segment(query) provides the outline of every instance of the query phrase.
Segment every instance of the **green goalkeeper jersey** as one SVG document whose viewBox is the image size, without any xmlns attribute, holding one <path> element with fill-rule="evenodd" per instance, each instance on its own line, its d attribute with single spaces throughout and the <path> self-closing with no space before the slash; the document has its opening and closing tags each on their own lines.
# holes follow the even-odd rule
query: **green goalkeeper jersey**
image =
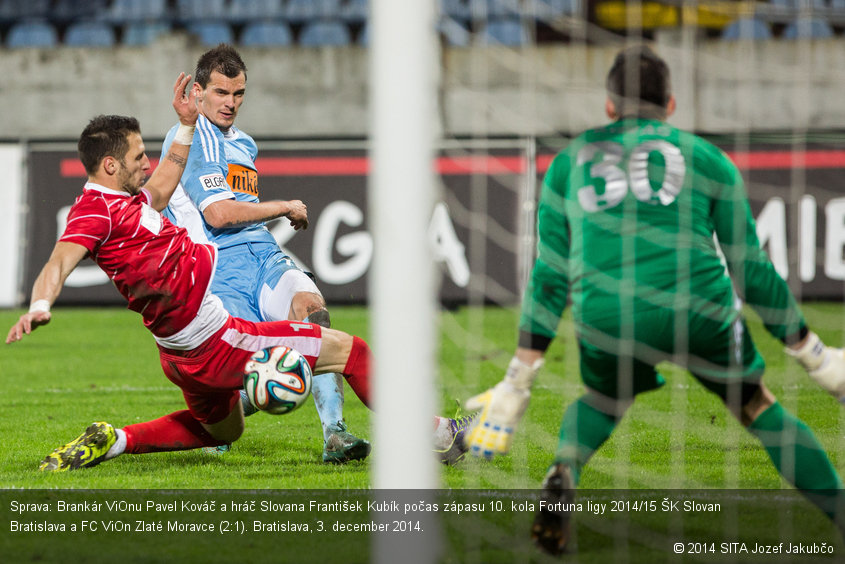
<svg viewBox="0 0 845 564">
<path fill-rule="evenodd" d="M 554 336 L 569 295 L 579 336 L 589 341 L 593 333 L 624 337 L 639 318 L 661 307 L 681 317 L 701 316 L 731 324 L 739 315 L 738 298 L 743 299 L 759 313 L 769 331 L 780 339 L 797 334 L 804 326 L 804 319 L 788 287 L 761 248 L 743 182 L 737 168 L 721 150 L 701 138 L 660 121 L 641 119 L 625 119 L 583 133 L 554 159 L 544 179 L 538 214 L 538 256 L 523 300 L 520 345 L 543 349 Z"/>
</svg>

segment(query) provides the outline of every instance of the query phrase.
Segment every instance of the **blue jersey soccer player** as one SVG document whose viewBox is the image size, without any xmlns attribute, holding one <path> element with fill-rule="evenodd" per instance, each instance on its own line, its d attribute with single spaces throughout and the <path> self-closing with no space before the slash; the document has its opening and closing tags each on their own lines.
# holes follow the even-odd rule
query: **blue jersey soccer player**
<svg viewBox="0 0 845 564">
<path fill-rule="evenodd" d="M 190 153 L 185 171 L 165 213 L 175 224 L 187 228 L 194 241 L 215 243 L 219 256 L 212 289 L 232 315 L 252 321 L 306 320 L 330 328 L 330 317 L 323 297 L 315 284 L 281 249 L 263 222 L 286 216 L 295 229 L 308 228 L 307 211 L 302 201 L 260 200 L 258 176 L 255 161 L 258 150 L 253 138 L 233 125 L 246 91 L 246 66 L 236 50 L 229 45 L 221 44 L 203 54 L 197 62 L 194 85 L 200 113 L 197 123 L 193 149 Z M 348 432 L 343 417 L 342 378 L 334 373 L 314 376 L 312 392 L 323 427 L 324 442 L 323 461 L 337 463 L 366 458 L 371 448 L 368 442 Z M 435 417 L 435 446 L 445 463 L 464 455 L 463 443 L 455 440 L 462 427 L 461 420 Z M 163 147 L 166 153 L 176 131 L 175 126 L 167 135 Z M 246 414 L 255 411 L 244 395 L 243 406 Z"/>
<path fill-rule="evenodd" d="M 295 229 L 306 228 L 308 224 L 306 208 L 301 201 L 260 201 L 255 158 L 258 151 L 253 138 L 233 125 L 244 98 L 247 68 L 236 50 L 225 44 L 205 52 L 198 60 L 194 83 L 200 114 L 195 135 L 195 148 L 191 152 L 180 184 L 165 213 L 175 224 L 186 227 L 195 241 L 214 243 L 218 248 L 219 256 L 212 288 L 232 315 L 253 321 L 306 320 L 329 328 L 330 319 L 325 302 L 317 286 L 282 250 L 263 222 L 282 217 L 288 218 Z M 348 432 L 343 417 L 342 380 L 333 373 L 314 377 L 312 391 L 323 429 L 324 442 L 323 461 L 337 463 L 366 458 L 371 448 L 368 442 Z M 164 139 L 163 152 L 168 150 L 176 130 L 175 126 Z M 255 412 L 248 401 L 244 400 L 245 413 Z"/>
</svg>

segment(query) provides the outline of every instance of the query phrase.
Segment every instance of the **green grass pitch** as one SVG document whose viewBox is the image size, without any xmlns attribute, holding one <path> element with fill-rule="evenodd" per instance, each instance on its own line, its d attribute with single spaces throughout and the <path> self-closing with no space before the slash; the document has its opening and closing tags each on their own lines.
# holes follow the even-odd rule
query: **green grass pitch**
<svg viewBox="0 0 845 564">
<path fill-rule="evenodd" d="M 0 466 L 0 489 L 117 489 L 232 490 L 371 489 L 370 461 L 337 467 L 322 464 L 320 425 L 312 403 L 287 416 L 256 415 L 247 419 L 245 433 L 227 456 L 209 456 L 196 451 L 121 457 L 90 470 L 51 475 L 36 471 L 40 459 L 55 447 L 77 436 L 91 421 L 104 420 L 119 426 L 156 418 L 184 407 L 180 391 L 161 374 L 155 343 L 135 314 L 122 309 L 56 308 L 52 322 L 16 344 L 0 347 L 0 369 L 4 384 L 0 425 L 0 436 L 4 437 Z M 640 396 L 612 437 L 585 468 L 580 486 L 585 490 L 789 490 L 759 446 L 724 409 L 719 401 L 682 371 L 668 365 L 662 370 L 668 382 L 662 389 Z M 567 316 L 535 386 L 532 401 L 509 456 L 489 462 L 468 459 L 455 467 L 442 467 L 443 488 L 462 490 L 534 490 L 539 486 L 557 442 L 558 425 L 564 408 L 582 392 L 572 322 Z M 433 375 L 444 415 L 453 415 L 457 403 L 499 382 L 516 342 L 516 309 L 486 307 L 441 312 L 440 374 Z M 785 406 L 814 429 L 841 474 L 845 469 L 842 440 L 845 411 L 809 379 L 750 313 L 748 323 L 768 366 L 765 381 Z M 842 304 L 808 303 L 803 306 L 810 325 L 831 345 L 843 343 L 844 314 Z M 512 561 L 514 555 L 497 557 L 451 530 L 446 534 L 450 544 L 461 548 L 453 561 L 481 562 Z M 367 338 L 368 314 L 364 307 L 333 307 L 333 326 Z M 368 412 L 347 387 L 345 414 L 350 429 L 363 437 L 373 437 Z M 587 518 L 578 523 L 581 547 L 603 537 L 600 524 L 591 527 Z M 579 562 L 614 561 L 619 542 L 583 555 Z M 8 330 L 23 310 L 0 310 L 0 325 Z M 547 561 L 533 552 L 520 555 L 519 561 Z M 824 519 L 810 520 L 813 527 L 828 527 Z M 642 561 L 652 561 L 666 550 L 648 554 Z M 374 443 L 374 451 L 390 447 Z"/>
</svg>

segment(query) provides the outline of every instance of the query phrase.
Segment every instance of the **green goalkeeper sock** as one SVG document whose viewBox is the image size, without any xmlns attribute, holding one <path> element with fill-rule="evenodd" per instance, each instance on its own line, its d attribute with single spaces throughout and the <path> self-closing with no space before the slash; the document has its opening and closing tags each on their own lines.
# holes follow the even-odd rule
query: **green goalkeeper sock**
<svg viewBox="0 0 845 564">
<path fill-rule="evenodd" d="M 567 408 L 562 421 L 558 448 L 555 457 L 555 463 L 563 463 L 569 465 L 575 485 L 579 483 L 581 470 L 592 455 L 609 437 L 616 425 L 616 417 L 600 412 L 585 401 L 586 396 L 582 396 Z"/>
<path fill-rule="evenodd" d="M 823 448 L 807 425 L 787 411 L 777 401 L 751 422 L 748 430 L 759 439 L 774 464 L 782 476 L 791 483 L 832 519 L 836 517 L 837 509 L 843 502 L 841 489 L 843 484 Z"/>
</svg>

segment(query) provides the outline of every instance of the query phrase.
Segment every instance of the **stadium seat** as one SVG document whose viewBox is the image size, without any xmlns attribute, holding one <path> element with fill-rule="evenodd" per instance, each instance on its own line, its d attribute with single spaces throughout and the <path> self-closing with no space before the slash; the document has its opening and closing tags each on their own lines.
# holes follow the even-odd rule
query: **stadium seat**
<svg viewBox="0 0 845 564">
<path fill-rule="evenodd" d="M 323 18 L 332 18 L 340 16 L 340 0 L 288 0 L 287 6 L 285 12 L 285 18 L 292 23 L 308 23 Z"/>
<path fill-rule="evenodd" d="M 171 25 L 167 22 L 134 22 L 126 25 L 123 30 L 122 39 L 122 44 L 130 46 L 141 46 L 148 45 L 153 42 L 160 36 L 171 32 Z"/>
<path fill-rule="evenodd" d="M 223 20 L 228 18 L 228 11 L 226 8 L 224 0 L 177 0 L 176 7 L 176 17 L 185 24 L 189 24 L 201 20 Z"/>
<path fill-rule="evenodd" d="M 343 22 L 336 20 L 318 20 L 304 24 L 299 39 L 299 44 L 307 47 L 324 46 L 339 46 L 348 45 L 352 42 L 348 27 Z"/>
<path fill-rule="evenodd" d="M 0 0 L 0 20 L 11 22 L 17 22 L 22 19 L 39 18 L 45 18 L 50 16 L 50 0 Z"/>
<path fill-rule="evenodd" d="M 531 42 L 530 34 L 526 25 L 517 18 L 503 18 L 501 19 L 489 20 L 476 35 L 477 42 L 483 45 L 500 45 L 513 47 L 526 45 Z"/>
<path fill-rule="evenodd" d="M 240 44 L 246 46 L 287 46 L 293 44 L 293 36 L 289 26 L 283 22 L 265 22 L 261 21 L 247 24 L 243 29 L 240 36 Z"/>
<path fill-rule="evenodd" d="M 11 48 L 40 47 L 55 47 L 58 43 L 58 35 L 56 30 L 49 22 L 42 20 L 26 20 L 13 25 L 10 29 L 6 41 L 6 45 Z"/>
<path fill-rule="evenodd" d="M 442 14 L 437 25 L 437 30 L 441 39 L 446 45 L 464 47 L 469 45 L 471 41 L 471 33 L 462 23 Z M 357 37 L 356 44 L 363 46 L 369 46 L 369 24 L 367 23 L 361 29 Z"/>
<path fill-rule="evenodd" d="M 200 43 L 205 46 L 215 46 L 221 43 L 234 43 L 234 34 L 232 28 L 227 22 L 221 21 L 201 21 L 193 23 L 188 26 L 188 31 L 199 39 Z"/>
<path fill-rule="evenodd" d="M 754 18 L 740 18 L 727 25 L 721 32 L 721 39 L 728 41 L 739 40 L 761 40 L 770 39 L 772 35 L 771 29 L 767 23 L 761 20 Z"/>
<path fill-rule="evenodd" d="M 471 18 L 475 20 L 493 19 L 520 16 L 522 7 L 520 0 L 469 0 Z"/>
<path fill-rule="evenodd" d="M 101 47 L 110 47 L 116 43 L 114 30 L 109 23 L 98 21 L 80 21 L 70 24 L 66 30 L 63 43 L 68 46 Z"/>
<path fill-rule="evenodd" d="M 360 45 L 365 47 L 369 45 L 370 37 L 370 26 L 368 21 L 362 27 L 358 33 L 356 40 L 356 44 Z"/>
<path fill-rule="evenodd" d="M 231 0 L 228 9 L 228 18 L 230 22 L 247 22 L 253 20 L 272 20 L 283 16 L 284 12 L 282 0 Z"/>
<path fill-rule="evenodd" d="M 443 16 L 447 16 L 452 19 L 459 21 L 469 21 L 471 18 L 470 6 L 468 0 L 440 0 L 440 14 Z"/>
<path fill-rule="evenodd" d="M 345 0 L 340 8 L 340 17 L 345 21 L 351 23 L 360 23 L 368 20 L 369 16 L 369 0 Z"/>
<path fill-rule="evenodd" d="M 167 9 L 166 0 L 114 0 L 113 5 L 103 14 L 103 19 L 117 23 L 124 23 L 136 21 L 154 21 L 167 19 L 169 15 Z"/>
<path fill-rule="evenodd" d="M 108 5 L 107 0 L 87 0 L 83 3 L 78 0 L 56 0 L 49 14 L 50 19 L 55 22 L 70 22 L 78 20 L 88 20 L 101 17 L 106 11 Z"/>
<path fill-rule="evenodd" d="M 469 30 L 457 21 L 448 17 L 442 16 L 437 27 L 439 34 L 446 45 L 463 47 L 470 45 L 471 34 Z"/>
<path fill-rule="evenodd" d="M 523 14 L 541 21 L 553 21 L 557 18 L 563 16 L 575 16 L 581 14 L 583 8 L 581 0 L 523 0 Z"/>
<path fill-rule="evenodd" d="M 809 6 L 807 0 L 771 0 L 771 4 L 776 7 L 790 10 L 799 11 Z M 812 9 L 825 9 L 827 8 L 825 0 L 811 0 L 811 4 Z"/>
<path fill-rule="evenodd" d="M 830 38 L 834 35 L 833 30 L 828 22 L 819 18 L 800 18 L 791 22 L 784 28 L 783 37 L 786 39 L 821 39 Z"/>
</svg>

